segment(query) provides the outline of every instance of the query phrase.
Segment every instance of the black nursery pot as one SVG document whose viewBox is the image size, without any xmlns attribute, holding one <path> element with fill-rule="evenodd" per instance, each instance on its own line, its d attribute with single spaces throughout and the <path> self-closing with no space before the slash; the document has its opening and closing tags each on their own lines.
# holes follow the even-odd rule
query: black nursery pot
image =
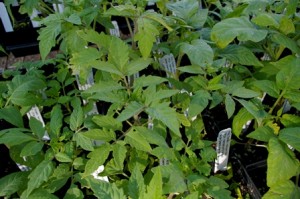
<svg viewBox="0 0 300 199">
<path fill-rule="evenodd" d="M 21 14 L 18 12 L 19 8 L 19 6 L 12 6 L 11 9 L 15 20 L 15 24 L 12 31 L 7 32 L 4 28 L 2 21 L 0 21 L 0 44 L 4 47 L 7 52 L 8 53 L 12 52 L 16 57 L 29 55 L 33 54 L 37 54 L 39 52 L 38 45 L 37 36 L 38 38 L 38 31 L 37 33 L 38 28 L 34 28 L 32 25 L 30 18 L 28 15 Z"/>
</svg>

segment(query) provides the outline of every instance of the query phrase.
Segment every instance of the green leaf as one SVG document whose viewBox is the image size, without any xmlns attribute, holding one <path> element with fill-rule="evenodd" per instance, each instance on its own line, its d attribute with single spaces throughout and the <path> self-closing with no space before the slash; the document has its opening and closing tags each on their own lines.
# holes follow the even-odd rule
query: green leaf
<svg viewBox="0 0 300 199">
<path fill-rule="evenodd" d="M 56 21 L 46 25 L 46 27 L 41 28 L 39 34 L 38 38 L 39 42 L 39 48 L 41 56 L 41 57 L 44 61 L 46 57 L 54 46 L 56 45 L 56 37 L 60 34 L 61 30 L 61 23 L 60 21 Z"/>
<path fill-rule="evenodd" d="M 150 93 L 152 95 L 150 95 L 147 93 L 146 92 L 144 93 L 146 98 L 145 100 L 145 104 L 147 105 L 154 102 L 158 102 L 163 99 L 172 97 L 173 96 L 176 94 L 180 93 L 179 92 L 178 90 L 158 90 L 160 91 L 156 91 L 154 95 Z"/>
<path fill-rule="evenodd" d="M 30 195 L 28 198 L 33 199 L 59 199 L 56 195 L 49 193 L 49 191 L 42 188 L 40 188 L 36 190 L 31 194 Z"/>
<path fill-rule="evenodd" d="M 128 143 L 133 147 L 139 150 L 147 152 L 151 152 L 152 149 L 149 143 L 142 134 L 137 131 L 133 129 L 132 129 L 126 134 L 125 141 Z"/>
<path fill-rule="evenodd" d="M 180 51 L 186 54 L 191 62 L 192 65 L 202 66 L 202 67 L 211 65 L 213 63 L 213 59 L 214 55 L 212 48 L 203 40 L 199 39 L 197 40 L 193 40 L 190 45 L 189 43 L 184 43 L 180 45 Z"/>
<path fill-rule="evenodd" d="M 104 61 L 97 61 L 92 67 L 97 69 L 103 71 L 118 75 L 118 76 L 123 77 L 122 71 L 119 71 L 121 70 L 117 68 L 114 64 Z"/>
<path fill-rule="evenodd" d="M 182 72 L 194 74 L 205 74 L 205 72 L 201 66 L 193 65 L 188 66 L 178 67 L 177 69 Z"/>
<path fill-rule="evenodd" d="M 268 13 L 260 13 L 260 14 L 254 17 L 251 21 L 260 26 L 266 27 L 271 26 L 277 28 L 279 28 L 279 23 L 276 19 L 274 14 Z"/>
<path fill-rule="evenodd" d="M 276 137 L 274 133 L 274 130 L 268 126 L 261 126 L 259 127 L 249 134 L 247 136 L 248 138 L 252 138 L 257 140 L 265 142 L 269 142 L 270 139 Z"/>
<path fill-rule="evenodd" d="M 294 90 L 288 90 L 285 92 L 284 93 L 283 97 L 287 99 L 288 100 L 290 100 L 288 101 L 292 103 L 295 102 L 300 102 L 300 91 L 296 89 Z"/>
<path fill-rule="evenodd" d="M 234 96 L 244 98 L 252 98 L 257 97 L 261 94 L 259 93 L 254 91 L 246 88 L 244 87 L 242 87 L 238 89 L 233 91 L 232 94 Z"/>
<path fill-rule="evenodd" d="M 57 137 L 59 137 L 63 123 L 63 114 L 60 105 L 55 105 L 52 109 L 51 111 L 50 126 L 51 133 Z"/>
<path fill-rule="evenodd" d="M 104 145 L 101 145 L 93 151 L 94 152 L 89 153 L 88 157 L 90 158 L 87 162 L 85 166 L 84 175 L 84 177 L 90 176 L 94 172 L 99 168 L 99 166 L 103 165 L 106 160 L 107 159 L 109 154 L 111 150 L 111 146 L 107 144 L 102 144 Z"/>
<path fill-rule="evenodd" d="M 71 14 L 68 18 L 65 19 L 65 20 L 73 24 L 77 25 L 81 25 L 81 21 L 80 16 L 76 13 Z"/>
<path fill-rule="evenodd" d="M 88 181 L 90 185 L 92 190 L 97 198 L 102 199 L 126 199 L 126 197 L 124 194 L 124 193 L 123 189 L 117 187 L 115 183 L 110 183 L 100 180 L 89 178 Z"/>
<path fill-rule="evenodd" d="M 23 148 L 20 154 L 20 157 L 27 156 L 31 156 L 36 154 L 40 152 L 42 149 L 44 145 L 44 143 L 43 142 L 31 141 L 32 142 L 28 142 Z"/>
<path fill-rule="evenodd" d="M 253 119 L 254 118 L 253 115 L 248 112 L 247 109 L 243 108 L 234 116 L 232 126 L 232 131 L 235 136 L 239 137 L 242 132 L 243 128 L 243 127 L 248 121 Z"/>
<path fill-rule="evenodd" d="M 90 88 L 83 92 L 84 93 L 98 93 L 100 94 L 106 92 L 111 92 L 111 91 L 123 89 L 123 86 L 122 86 L 118 83 L 114 81 L 98 81 L 97 83 L 93 84 Z"/>
<path fill-rule="evenodd" d="M 264 39 L 267 35 L 268 31 L 266 30 L 258 30 L 255 26 L 255 25 L 251 23 L 247 17 L 243 16 L 242 17 L 225 19 L 219 22 L 213 26 L 211 33 L 211 38 L 220 48 L 224 48 L 236 38 L 236 36 L 239 41 L 249 41 L 258 42 Z"/>
<path fill-rule="evenodd" d="M 268 114 L 262 107 L 258 106 L 258 104 L 253 102 L 255 102 L 254 99 L 252 103 L 252 101 L 248 101 L 241 99 L 235 99 L 243 105 L 243 107 L 245 107 L 249 113 L 253 115 L 258 122 L 261 123 L 263 119 L 265 119 L 268 115 Z"/>
<path fill-rule="evenodd" d="M 252 85 L 258 88 L 263 92 L 265 92 L 269 95 L 275 98 L 278 98 L 280 94 L 280 91 L 277 86 L 275 82 L 268 80 L 256 80 L 251 83 Z"/>
<path fill-rule="evenodd" d="M 148 186 L 147 187 L 146 192 L 144 196 L 145 199 L 153 199 L 153 198 L 157 199 L 161 199 L 163 194 L 162 189 L 163 185 L 162 180 L 161 170 L 160 167 L 156 167 L 152 169 L 152 170 L 154 174 Z"/>
<path fill-rule="evenodd" d="M 287 35 L 291 33 L 295 33 L 295 26 L 292 20 L 293 19 L 288 18 L 290 17 L 284 16 L 283 16 L 280 21 L 280 23 L 279 30 L 286 35 Z"/>
<path fill-rule="evenodd" d="M 29 175 L 25 172 L 15 172 L 0 178 L 0 197 L 9 196 L 20 190 L 20 189 L 26 181 L 27 179 L 27 175 Z"/>
<path fill-rule="evenodd" d="M 82 135 L 87 137 L 88 138 L 95 140 L 103 141 L 108 142 L 109 142 L 116 139 L 116 135 L 114 131 L 113 130 L 109 130 L 104 128 L 105 129 L 91 129 L 83 133 L 82 134 Z"/>
<path fill-rule="evenodd" d="M 167 81 L 167 79 L 157 76 L 147 75 L 149 76 L 142 76 L 136 79 L 135 79 L 133 87 L 146 87 L 152 85 L 157 85 Z"/>
<path fill-rule="evenodd" d="M 70 129 L 74 131 L 75 131 L 82 125 L 84 117 L 84 115 L 83 111 L 81 107 L 76 107 L 73 111 L 70 116 Z"/>
<path fill-rule="evenodd" d="M 10 95 L 7 101 L 9 101 L 7 103 L 10 101 L 15 104 L 21 106 L 30 106 L 35 105 L 38 101 L 37 94 L 36 96 L 36 91 L 42 89 L 46 86 L 44 81 L 36 77 L 34 77 L 18 75 L 13 78 L 8 84 L 9 92 Z M 32 93 L 30 92 L 34 92 L 34 94 Z"/>
<path fill-rule="evenodd" d="M 25 133 L 23 133 L 21 129 L 9 129 L 5 134 L 0 137 L 0 144 L 5 144 L 9 146 L 19 145 L 20 144 L 31 141 L 35 141 L 36 139 L 32 136 Z"/>
<path fill-rule="evenodd" d="M 122 122 L 118 120 L 111 116 L 105 115 L 97 115 L 92 118 L 93 122 L 94 122 L 100 127 L 101 127 L 114 130 L 122 130 Z"/>
<path fill-rule="evenodd" d="M 280 122 L 286 127 L 296 127 L 300 126 L 300 117 L 296 115 L 292 114 L 285 114 L 281 116 Z"/>
<path fill-rule="evenodd" d="M 133 170 L 129 179 L 128 188 L 128 195 L 133 199 L 137 199 L 144 198 L 144 194 L 146 189 L 143 176 L 138 166 L 135 166 Z"/>
<path fill-rule="evenodd" d="M 208 105 L 211 98 L 210 94 L 207 91 L 203 90 L 199 90 L 191 97 L 191 101 L 189 106 L 188 113 L 189 117 L 193 117 L 201 113 Z"/>
<path fill-rule="evenodd" d="M 300 197 L 300 191 L 298 186 L 294 186 L 296 185 L 291 181 L 290 180 L 286 181 L 283 181 L 271 187 L 268 191 L 268 192 L 263 195 L 262 199 L 279 199 L 286 198 L 295 199 Z"/>
<path fill-rule="evenodd" d="M 33 134 L 37 136 L 40 140 L 42 139 L 45 133 L 45 128 L 43 126 L 42 122 L 38 120 L 34 117 L 30 117 L 29 122 L 30 129 L 32 130 Z"/>
<path fill-rule="evenodd" d="M 63 199 L 75 199 L 73 198 L 80 199 L 84 199 L 84 195 L 82 191 L 76 186 L 74 185 L 75 186 L 71 186 L 67 191 Z"/>
<path fill-rule="evenodd" d="M 298 53 L 298 54 L 300 53 L 300 49 L 298 45 L 297 46 L 297 42 L 290 38 L 282 34 L 280 34 L 276 33 L 278 34 L 273 34 L 271 38 L 272 41 L 281 45 L 289 49 L 294 53 Z"/>
<path fill-rule="evenodd" d="M 113 159 L 116 166 L 119 170 L 123 170 L 124 166 L 124 162 L 126 157 L 127 150 L 126 146 L 122 145 L 124 144 L 116 143 L 113 147 L 113 155 L 114 159 Z"/>
<path fill-rule="evenodd" d="M 92 140 L 90 138 L 86 137 L 83 135 L 81 134 L 83 133 L 76 133 L 73 138 L 76 142 L 76 146 L 80 146 L 81 147 L 85 150 L 89 151 L 93 151 L 94 149 L 92 142 Z"/>
<path fill-rule="evenodd" d="M 116 68 L 124 74 L 125 70 L 126 70 L 125 66 L 126 66 L 129 60 L 129 48 L 127 44 L 119 38 L 115 37 L 114 36 L 111 40 L 108 57 L 109 62 L 113 64 Z"/>
<path fill-rule="evenodd" d="M 152 61 L 152 59 L 148 58 L 149 59 L 138 58 L 140 59 L 136 59 L 131 61 L 130 62 L 126 67 L 124 71 L 125 71 L 124 75 L 129 76 L 134 74 L 144 69 L 150 65 Z"/>
<path fill-rule="evenodd" d="M 62 152 L 59 152 L 55 154 L 55 158 L 60 162 L 72 162 L 73 161 L 67 154 Z"/>
<path fill-rule="evenodd" d="M 109 48 L 109 45 L 112 38 L 111 36 L 107 35 L 102 32 L 99 35 L 99 33 L 92 29 L 84 29 L 86 30 L 81 30 L 77 31 L 77 34 L 82 38 L 88 42 L 90 42 L 95 44 L 99 47 L 98 48 L 106 47 L 104 48 Z"/>
<path fill-rule="evenodd" d="M 134 129 L 138 132 L 151 144 L 155 144 L 162 147 L 168 147 L 168 143 L 167 145 L 165 138 L 158 132 L 155 129 L 151 130 L 145 127 L 139 126 L 134 127 Z"/>
<path fill-rule="evenodd" d="M 119 121 L 124 121 L 134 116 L 135 115 L 140 113 L 145 107 L 144 105 L 139 103 L 140 102 L 133 101 L 131 102 L 130 102 L 120 114 L 117 119 Z"/>
<path fill-rule="evenodd" d="M 277 67 L 282 69 L 277 73 L 276 78 L 276 83 L 279 89 L 283 90 L 292 89 L 298 89 L 300 88 L 300 84 L 298 83 L 300 80 L 300 58 L 298 58 L 294 56 L 287 56 L 274 63 L 273 64 Z"/>
<path fill-rule="evenodd" d="M 300 151 L 300 127 L 291 127 L 289 128 L 285 128 L 281 130 L 280 129 L 279 135 L 279 139 L 286 143 L 287 144 L 291 146 L 297 150 Z"/>
<path fill-rule="evenodd" d="M 148 58 L 151 52 L 153 45 L 154 42 L 156 42 L 156 38 L 159 34 L 159 32 L 157 28 L 154 24 L 156 24 L 151 20 L 146 18 L 140 17 L 137 19 L 138 31 L 136 35 L 135 33 L 134 41 L 138 41 L 138 46 L 143 58 L 145 59 Z"/>
<path fill-rule="evenodd" d="M 10 123 L 16 126 L 21 128 L 24 127 L 22 116 L 19 110 L 15 107 L 5 107 L 0 109 L 0 118 L 5 120 Z"/>
<path fill-rule="evenodd" d="M 185 192 L 187 189 L 186 177 L 181 169 L 180 165 L 170 164 L 169 165 L 165 165 L 160 167 L 162 175 L 163 183 L 163 192 L 164 194 L 169 193 L 177 193 L 175 192 L 181 193 Z"/>
<path fill-rule="evenodd" d="M 220 50 L 219 52 L 219 56 L 222 57 L 223 57 L 231 61 L 232 63 L 245 65 L 250 66 L 263 66 L 262 64 L 253 53 L 251 50 L 245 47 L 232 44 L 234 45 L 230 45 L 225 48 Z"/>
<path fill-rule="evenodd" d="M 288 151 L 289 150 L 287 146 L 283 146 L 278 139 L 274 138 L 270 138 L 269 145 L 268 149 L 269 153 L 267 160 L 267 184 L 270 188 L 281 182 L 289 180 L 292 176 L 294 176 L 298 173 L 299 165 L 299 161 L 297 161 L 295 157 L 291 155 Z"/>
<path fill-rule="evenodd" d="M 231 96 L 228 94 L 226 94 L 225 99 L 225 106 L 228 118 L 231 118 L 235 110 L 235 103 Z"/>
<path fill-rule="evenodd" d="M 151 117 L 160 121 L 164 124 L 174 133 L 178 136 L 181 137 L 181 135 L 179 129 L 179 122 L 177 119 L 177 115 L 175 109 L 169 107 L 169 103 L 167 102 L 162 102 L 164 103 L 156 104 L 152 104 L 145 110 Z"/>
<path fill-rule="evenodd" d="M 40 187 L 43 183 L 47 181 L 53 172 L 54 170 L 54 166 L 51 160 L 43 160 L 40 164 L 36 166 L 33 171 L 32 171 L 28 177 L 29 178 L 28 185 L 26 192 L 26 196 L 28 199 L 28 197 L 33 190 Z"/>
</svg>

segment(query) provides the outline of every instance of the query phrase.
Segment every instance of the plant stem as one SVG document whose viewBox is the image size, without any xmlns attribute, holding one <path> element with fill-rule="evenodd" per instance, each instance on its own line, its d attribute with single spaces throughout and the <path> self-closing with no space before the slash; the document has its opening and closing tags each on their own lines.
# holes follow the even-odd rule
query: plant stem
<svg viewBox="0 0 300 199">
<path fill-rule="evenodd" d="M 132 48 L 135 49 L 136 49 L 136 45 L 134 41 L 134 32 L 132 28 L 128 17 L 125 17 L 126 23 L 129 30 L 131 39 L 132 41 L 131 40 L 132 44 Z"/>
<path fill-rule="evenodd" d="M 277 99 L 274 104 L 268 112 L 269 114 L 273 114 L 272 113 L 278 104 L 281 100 L 284 94 L 285 94 L 285 90 L 283 90 L 280 95 Z"/>
</svg>

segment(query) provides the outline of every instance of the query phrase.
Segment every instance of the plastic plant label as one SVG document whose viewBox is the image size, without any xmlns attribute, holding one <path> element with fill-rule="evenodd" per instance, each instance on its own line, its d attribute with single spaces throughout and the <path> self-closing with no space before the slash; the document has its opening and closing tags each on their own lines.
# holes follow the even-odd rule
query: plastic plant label
<svg viewBox="0 0 300 199">
<path fill-rule="evenodd" d="M 13 28 L 12 24 L 7 11 L 5 6 L 3 2 L 0 2 L 0 16 L 2 23 L 4 27 L 5 32 L 12 32 L 14 31 Z"/>
<path fill-rule="evenodd" d="M 282 113 L 287 113 L 289 110 L 290 112 L 291 106 L 288 100 L 286 98 L 283 105 L 283 108 Z"/>
<path fill-rule="evenodd" d="M 39 108 L 35 105 L 36 106 L 33 106 L 27 114 L 27 116 L 30 120 L 31 117 L 37 118 L 36 119 L 42 123 L 43 127 L 45 127 L 45 124 L 40 112 Z M 42 139 L 45 140 L 50 140 L 50 138 L 46 130 L 45 133 Z"/>
<path fill-rule="evenodd" d="M 31 21 L 33 27 L 36 28 L 40 27 L 40 23 L 39 22 L 34 20 L 34 18 L 35 18 L 39 15 L 37 14 L 41 14 L 35 9 L 33 9 L 33 11 L 30 17 Z"/>
<path fill-rule="evenodd" d="M 216 150 L 217 154 L 217 158 L 215 161 L 215 165 L 214 170 L 215 174 L 218 170 L 223 171 L 227 170 L 227 167 L 229 155 L 230 145 L 231 137 L 232 133 L 231 132 L 231 128 L 227 128 L 219 132 L 217 140 Z"/>
<path fill-rule="evenodd" d="M 104 166 L 102 165 L 100 165 L 91 175 L 95 178 L 93 179 L 97 179 L 102 181 L 109 182 L 109 180 L 107 176 L 98 176 L 98 174 L 102 173 L 104 170 Z"/>
<path fill-rule="evenodd" d="M 154 127 L 153 121 L 151 116 L 148 116 L 148 129 L 153 130 L 153 126 Z"/>
<path fill-rule="evenodd" d="M 53 4 L 53 8 L 55 11 L 56 12 L 63 13 L 64 11 L 64 5 L 60 3 L 56 4 Z"/>
<path fill-rule="evenodd" d="M 166 166 L 170 164 L 170 161 L 166 158 L 161 158 L 159 161 L 159 165 L 164 166 Z"/>
<path fill-rule="evenodd" d="M 161 66 L 163 66 L 167 74 L 167 77 L 171 77 L 171 76 L 176 74 L 176 62 L 173 54 L 168 54 L 170 55 L 166 55 L 159 59 L 159 62 Z M 172 85 L 173 84 L 169 83 L 169 87 L 172 87 Z"/>
<path fill-rule="evenodd" d="M 112 21 L 112 23 L 114 27 L 115 28 L 108 30 L 110 31 L 110 35 L 118 37 L 120 37 L 120 32 L 119 27 L 117 21 Z"/>
</svg>

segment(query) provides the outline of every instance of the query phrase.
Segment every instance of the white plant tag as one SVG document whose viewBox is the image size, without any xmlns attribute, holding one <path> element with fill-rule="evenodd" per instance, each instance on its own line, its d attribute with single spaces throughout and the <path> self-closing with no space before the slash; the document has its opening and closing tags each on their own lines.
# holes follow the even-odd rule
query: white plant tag
<svg viewBox="0 0 300 199">
<path fill-rule="evenodd" d="M 37 14 L 41 14 L 35 9 L 33 9 L 33 11 L 30 17 L 31 21 L 33 27 L 36 28 L 40 27 L 40 23 L 39 22 L 34 20 L 34 18 L 35 18 L 39 15 Z"/>
<path fill-rule="evenodd" d="M 5 32 L 12 32 L 14 31 L 13 28 L 12 24 L 7 11 L 5 6 L 3 2 L 0 2 L 0 16 L 2 23 L 4 27 Z"/>
<path fill-rule="evenodd" d="M 120 32 L 119 27 L 117 21 L 112 21 L 112 23 L 114 27 L 115 28 L 108 30 L 110 31 L 110 35 L 118 37 L 120 37 Z"/>
<path fill-rule="evenodd" d="M 215 164 L 214 171 L 215 173 L 220 170 L 221 171 L 225 171 L 227 168 L 228 160 L 229 156 L 230 144 L 232 132 L 231 134 L 231 128 L 227 128 L 219 132 L 217 140 L 216 153 L 217 151 L 217 159 L 215 160 Z"/>
<path fill-rule="evenodd" d="M 33 117 L 42 123 L 42 126 L 45 127 L 45 124 L 40 112 L 39 108 L 35 105 L 34 105 L 27 114 L 28 119 L 31 119 L 29 118 Z M 45 133 L 42 139 L 45 140 L 50 140 L 50 138 L 46 130 Z"/>
<path fill-rule="evenodd" d="M 288 100 L 286 98 L 283 105 L 283 108 L 282 113 L 287 113 L 289 110 L 290 112 L 291 106 Z"/>
<path fill-rule="evenodd" d="M 104 166 L 102 165 L 100 165 L 91 175 L 95 178 L 93 179 L 97 179 L 102 181 L 109 182 L 109 180 L 107 176 L 98 176 L 98 174 L 102 173 L 104 170 Z"/>
<path fill-rule="evenodd" d="M 164 166 L 166 166 L 170 164 L 170 161 L 166 158 L 161 158 L 159 161 L 159 165 Z"/>
<path fill-rule="evenodd" d="M 159 62 L 161 66 L 163 66 L 167 74 L 167 77 L 171 77 L 172 75 L 176 74 L 176 62 L 173 54 L 168 54 L 170 55 L 166 55 L 159 59 Z M 171 83 L 169 83 L 169 86 L 172 87 Z"/>
<path fill-rule="evenodd" d="M 58 4 L 53 4 L 53 8 L 55 11 L 56 12 L 63 13 L 64 11 L 64 5 L 60 3 Z"/>
</svg>

